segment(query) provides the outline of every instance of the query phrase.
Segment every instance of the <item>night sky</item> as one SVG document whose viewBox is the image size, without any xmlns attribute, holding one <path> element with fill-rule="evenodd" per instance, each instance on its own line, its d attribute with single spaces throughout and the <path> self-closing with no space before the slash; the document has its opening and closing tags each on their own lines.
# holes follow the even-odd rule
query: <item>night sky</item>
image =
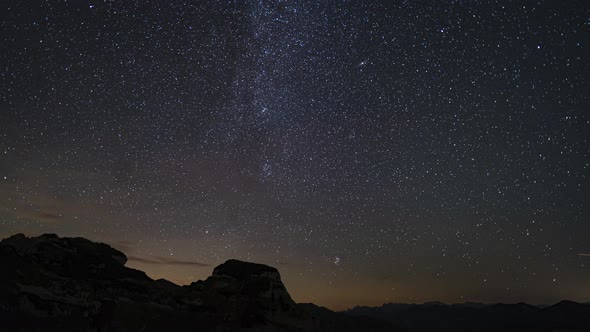
<svg viewBox="0 0 590 332">
<path fill-rule="evenodd" d="M 151 276 L 185 284 L 210 276 L 213 267 L 232 257 L 277 266 L 293 299 L 338 309 L 389 302 L 464 301 L 550 303 L 563 299 L 590 302 L 590 3 L 586 1 L 224 1 L 3 1 L 0 9 L 0 235 L 56 233 L 62 236 L 80 236 L 110 244 L 130 256 L 129 266 L 142 269 Z"/>
</svg>

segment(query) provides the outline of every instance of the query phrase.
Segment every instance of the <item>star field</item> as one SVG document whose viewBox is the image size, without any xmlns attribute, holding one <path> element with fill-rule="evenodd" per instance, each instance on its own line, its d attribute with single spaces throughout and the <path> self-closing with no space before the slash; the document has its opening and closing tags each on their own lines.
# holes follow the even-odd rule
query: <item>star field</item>
<svg viewBox="0 0 590 332">
<path fill-rule="evenodd" d="M 105 241 L 132 257 L 128 265 L 143 269 L 151 276 L 185 284 L 208 276 L 213 266 L 233 257 L 277 266 L 296 301 L 315 303 L 337 309 L 388 302 L 463 301 L 546 303 L 565 298 L 580 301 L 590 300 L 590 201 L 589 6 L 583 1 L 356 1 L 207 1 L 8 1 L 0 4 L 0 235 L 54 233 Z"/>
</svg>

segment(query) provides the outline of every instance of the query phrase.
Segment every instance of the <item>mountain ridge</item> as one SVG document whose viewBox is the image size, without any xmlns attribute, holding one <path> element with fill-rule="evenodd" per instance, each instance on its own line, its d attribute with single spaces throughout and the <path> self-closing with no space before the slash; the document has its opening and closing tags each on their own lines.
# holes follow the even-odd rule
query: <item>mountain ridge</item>
<svg viewBox="0 0 590 332">
<path fill-rule="evenodd" d="M 126 267 L 127 255 L 105 244 L 93 242 L 83 238 L 62 238 L 52 233 L 29 238 L 20 233 L 0 241 L 0 258 L 5 272 L 0 275 L 0 331 L 159 331 L 171 329 L 181 331 L 359 331 L 369 327 L 369 331 L 393 331 L 391 324 L 368 318 L 355 318 L 320 307 L 295 303 L 283 284 L 278 269 L 266 265 L 230 259 L 216 267 L 209 278 L 181 286 L 164 279 L 154 280 L 141 271 Z"/>
<path fill-rule="evenodd" d="M 380 307 L 358 307 L 342 312 L 336 312 L 312 303 L 295 303 L 282 282 L 279 270 L 267 265 L 230 259 L 214 268 L 211 277 L 185 285 L 179 285 L 164 279 L 154 280 L 142 271 L 126 267 L 127 255 L 106 244 L 93 242 L 82 237 L 70 238 L 49 234 L 33 237 L 17 234 L 0 241 L 0 261 L 4 270 L 0 275 L 0 331 L 160 331 L 165 330 L 188 331 L 450 331 L 555 331 L 590 331 L 590 306 L 570 301 L 561 301 L 553 305 L 541 308 L 524 303 L 512 304 L 487 304 L 469 303 L 448 305 L 440 302 L 431 302 L 423 304 L 385 304 Z"/>
<path fill-rule="evenodd" d="M 563 300 L 549 306 L 533 305 L 522 302 L 516 303 L 467 303 L 447 304 L 439 302 L 429 302 L 421 304 L 393 303 L 387 303 L 377 307 L 359 306 L 341 312 L 349 315 L 369 317 L 390 322 L 402 330 L 413 331 L 550 331 L 590 331 L 590 305 L 567 300 Z"/>
</svg>

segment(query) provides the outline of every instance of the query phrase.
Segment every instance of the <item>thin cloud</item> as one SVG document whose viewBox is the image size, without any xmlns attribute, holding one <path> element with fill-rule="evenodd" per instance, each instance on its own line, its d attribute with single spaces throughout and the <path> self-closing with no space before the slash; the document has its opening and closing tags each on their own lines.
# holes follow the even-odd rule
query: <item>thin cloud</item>
<svg viewBox="0 0 590 332">
<path fill-rule="evenodd" d="M 150 257 L 150 258 L 134 256 L 129 256 L 127 260 L 146 264 L 165 265 L 179 265 L 190 266 L 207 267 L 212 266 L 209 264 L 195 261 L 191 261 L 179 260 L 171 258 L 165 257 Z"/>
<path fill-rule="evenodd" d="M 136 246 L 133 242 L 127 241 L 108 241 L 108 244 L 112 247 L 116 249 L 121 251 L 127 255 L 128 255 L 136 251 Z"/>
<path fill-rule="evenodd" d="M 590 257 L 590 253 L 578 253 L 578 256 L 583 256 Z"/>
<path fill-rule="evenodd" d="M 38 219 L 49 221 L 53 221 L 57 220 L 61 218 L 61 216 L 60 214 L 44 210 L 45 211 L 42 211 L 38 212 Z"/>
</svg>

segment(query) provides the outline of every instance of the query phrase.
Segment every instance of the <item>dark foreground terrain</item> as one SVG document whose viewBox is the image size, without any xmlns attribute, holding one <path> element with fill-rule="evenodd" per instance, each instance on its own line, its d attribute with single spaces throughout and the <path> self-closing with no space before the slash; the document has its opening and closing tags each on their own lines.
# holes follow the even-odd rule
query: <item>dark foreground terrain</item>
<svg viewBox="0 0 590 332">
<path fill-rule="evenodd" d="M 437 303 L 420 305 L 388 304 L 378 308 L 358 307 L 349 311 L 338 313 L 310 304 L 295 304 L 285 288 L 276 269 L 265 265 L 229 260 L 214 269 L 212 276 L 187 286 L 179 286 L 165 280 L 153 280 L 143 272 L 125 267 L 127 256 L 105 244 L 91 242 L 83 238 L 62 238 L 48 234 L 31 238 L 19 234 L 0 241 L 0 331 L 276 331 L 590 331 L 590 306 L 566 301 L 544 308 L 524 304 L 502 305 L 445 305 Z"/>
<path fill-rule="evenodd" d="M 448 305 L 437 302 L 421 304 L 386 304 L 380 307 L 357 307 L 346 312 L 347 314 L 362 317 L 369 317 L 390 322 L 403 331 L 477 331 L 481 332 L 504 331 L 590 331 L 590 305 L 567 301 L 562 301 L 554 305 L 542 308 L 524 303 L 512 304 L 490 304 L 468 303 Z"/>
</svg>

